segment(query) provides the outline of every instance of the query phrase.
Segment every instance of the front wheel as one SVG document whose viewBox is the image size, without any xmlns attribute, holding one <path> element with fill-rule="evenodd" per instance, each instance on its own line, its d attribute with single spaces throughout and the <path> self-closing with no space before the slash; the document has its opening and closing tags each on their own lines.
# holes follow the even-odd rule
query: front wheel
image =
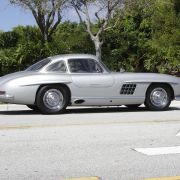
<svg viewBox="0 0 180 180">
<path fill-rule="evenodd" d="M 60 86 L 43 86 L 39 91 L 37 95 L 37 105 L 40 110 L 43 114 L 55 114 L 62 113 L 68 105 L 69 101 L 68 93 L 67 93 L 65 88 Z"/>
<path fill-rule="evenodd" d="M 171 90 L 168 86 L 161 84 L 153 84 L 155 85 L 151 85 L 147 91 L 146 96 L 145 103 L 144 103 L 147 108 L 151 110 L 157 111 L 161 111 L 166 110 L 169 108 L 172 98 L 172 94 Z"/>
</svg>

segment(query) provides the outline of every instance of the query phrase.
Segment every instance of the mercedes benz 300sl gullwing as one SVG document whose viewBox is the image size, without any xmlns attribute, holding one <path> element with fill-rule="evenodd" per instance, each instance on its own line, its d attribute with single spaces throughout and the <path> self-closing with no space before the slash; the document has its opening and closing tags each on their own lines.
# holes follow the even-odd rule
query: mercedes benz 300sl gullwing
<svg viewBox="0 0 180 180">
<path fill-rule="evenodd" d="M 130 108 L 135 108 L 143 104 L 150 110 L 163 111 L 168 109 L 172 100 L 180 100 L 180 78 L 168 75 L 149 73 L 128 73 L 124 72 L 120 73 L 112 72 L 100 61 L 94 55 L 74 54 L 69 55 L 62 55 L 51 57 L 41 60 L 24 71 L 6 75 L 0 78 L 0 101 L 6 103 L 23 104 L 34 110 L 39 110 L 45 114 L 54 114 L 61 113 L 65 110 L 67 106 L 117 106 L 124 105 Z"/>
</svg>

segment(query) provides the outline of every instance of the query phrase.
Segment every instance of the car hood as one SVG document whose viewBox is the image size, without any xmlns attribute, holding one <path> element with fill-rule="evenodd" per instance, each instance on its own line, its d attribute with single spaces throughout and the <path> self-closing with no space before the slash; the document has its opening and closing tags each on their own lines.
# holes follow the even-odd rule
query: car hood
<svg viewBox="0 0 180 180">
<path fill-rule="evenodd" d="M 126 72 L 124 73 L 112 73 L 117 77 L 123 79 L 123 81 L 128 82 L 126 83 L 131 82 L 135 82 L 133 83 L 137 82 L 141 83 L 150 82 L 165 82 L 169 83 L 180 84 L 180 78 L 178 77 L 177 77 L 170 75 L 165 74 L 151 73 L 130 73 Z"/>
</svg>

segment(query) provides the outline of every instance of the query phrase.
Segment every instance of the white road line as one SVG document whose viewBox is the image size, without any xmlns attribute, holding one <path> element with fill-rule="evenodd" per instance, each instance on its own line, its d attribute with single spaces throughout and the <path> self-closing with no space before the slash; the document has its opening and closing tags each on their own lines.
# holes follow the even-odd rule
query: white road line
<svg viewBox="0 0 180 180">
<path fill-rule="evenodd" d="M 135 148 L 134 150 L 138 152 L 142 153 L 149 156 L 160 155 L 176 154 L 180 154 L 180 146 L 176 146 L 172 147 L 166 147 L 150 148 Z"/>
</svg>

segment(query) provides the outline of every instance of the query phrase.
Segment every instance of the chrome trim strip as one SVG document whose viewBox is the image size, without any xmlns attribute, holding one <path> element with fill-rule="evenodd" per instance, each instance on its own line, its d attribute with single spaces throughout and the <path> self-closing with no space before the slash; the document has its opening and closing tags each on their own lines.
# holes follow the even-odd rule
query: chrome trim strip
<svg viewBox="0 0 180 180">
<path fill-rule="evenodd" d="M 142 81 L 124 81 L 124 83 L 128 83 L 132 84 L 133 83 L 134 84 L 141 83 L 145 84 L 143 83 L 148 84 L 152 82 Z"/>
<path fill-rule="evenodd" d="M 55 82 L 49 81 L 43 81 L 45 82 L 41 82 L 37 83 L 39 82 L 35 83 L 23 84 L 19 86 L 25 87 L 23 86 L 33 86 L 45 84 L 59 84 L 63 83 L 64 84 L 69 84 L 73 82 L 68 81 L 70 82 L 66 81 L 53 81 Z"/>
</svg>

